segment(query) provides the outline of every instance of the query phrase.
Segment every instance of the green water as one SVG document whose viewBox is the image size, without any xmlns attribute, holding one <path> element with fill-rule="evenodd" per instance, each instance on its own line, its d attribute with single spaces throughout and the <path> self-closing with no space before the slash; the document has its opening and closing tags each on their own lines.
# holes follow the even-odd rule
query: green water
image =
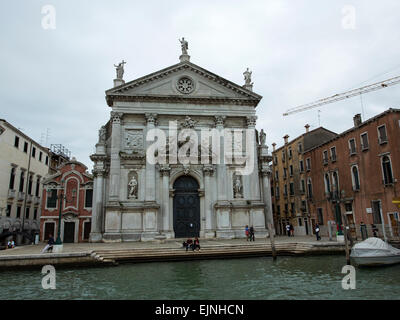
<svg viewBox="0 0 400 320">
<path fill-rule="evenodd" d="M 41 270 L 27 271 L 0 271 L 0 299 L 166 299 L 307 299 L 400 299 L 400 265 L 370 269 L 356 269 L 356 290 L 342 290 L 341 281 L 344 276 L 341 271 L 345 263 L 344 256 L 318 256 L 316 257 L 279 257 L 275 263 L 271 258 L 259 258 L 156 263 L 126 264 L 115 267 L 56 269 L 56 290 L 44 290 L 41 285 L 43 276 Z"/>
</svg>

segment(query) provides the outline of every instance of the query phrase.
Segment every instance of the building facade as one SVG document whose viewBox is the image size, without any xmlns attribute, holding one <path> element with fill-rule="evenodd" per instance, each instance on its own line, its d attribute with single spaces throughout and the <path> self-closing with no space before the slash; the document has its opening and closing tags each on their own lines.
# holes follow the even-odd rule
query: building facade
<svg viewBox="0 0 400 320">
<path fill-rule="evenodd" d="M 127 83 L 122 80 L 123 62 L 117 68 L 117 77 L 114 81 L 115 87 L 106 92 L 106 99 L 111 111 L 110 120 L 100 129 L 96 152 L 90 157 L 94 163 L 94 205 L 92 223 L 91 241 L 142 241 L 155 239 L 192 237 L 223 238 L 245 237 L 244 227 L 253 225 L 259 237 L 266 237 L 266 218 L 271 212 L 269 156 L 265 141 L 265 134 L 256 132 L 256 108 L 262 97 L 252 92 L 251 72 L 245 71 L 245 86 L 239 86 L 192 63 L 183 44 L 179 64 L 177 64 Z M 240 153 L 245 161 L 229 161 L 229 156 L 225 152 L 242 143 Z M 247 134 L 233 140 L 225 140 L 224 132 L 236 131 Z M 158 148 L 154 148 L 154 140 L 163 141 Z M 203 132 L 216 134 L 204 139 Z"/>
<path fill-rule="evenodd" d="M 41 207 L 41 197 L 42 191 L 41 180 L 48 172 L 49 168 L 49 151 L 9 123 L 6 120 L 0 119 L 0 228 L 0 233 L 5 232 L 18 232 L 23 231 L 29 235 L 33 236 L 33 234 L 39 231 L 39 222 Z"/>
<path fill-rule="evenodd" d="M 73 158 L 72 160 L 64 163 L 59 167 L 56 173 L 46 176 L 43 182 L 42 205 L 42 214 L 40 220 L 40 237 L 42 241 L 48 240 L 50 233 L 56 239 L 58 232 L 59 216 L 61 207 L 61 225 L 60 236 L 63 243 L 85 242 L 89 240 L 89 236 L 91 228 L 91 221 L 93 197 L 93 176 L 87 172 L 87 167 Z"/>
<path fill-rule="evenodd" d="M 310 162 L 310 169 L 306 174 L 307 179 L 312 183 L 307 195 L 311 216 L 319 223 L 322 235 L 335 237 L 337 233 L 342 234 L 344 222 L 349 228 L 351 238 L 360 240 L 362 236 L 361 231 L 363 227 L 367 236 L 373 236 L 373 229 L 377 227 L 379 236 L 384 237 L 384 230 L 387 237 L 399 237 L 399 208 L 391 201 L 399 195 L 398 177 L 400 170 L 400 109 L 390 109 L 362 123 L 360 114 L 354 117 L 354 127 L 342 133 L 336 137 L 305 152 L 304 158 Z"/>
<path fill-rule="evenodd" d="M 306 132 L 289 142 L 289 135 L 284 136 L 284 145 L 276 150 L 274 142 L 272 156 L 273 160 L 272 167 L 272 188 L 271 192 L 273 201 L 274 223 L 278 234 L 286 234 L 286 224 L 292 224 L 293 226 L 295 235 L 308 235 L 313 233 L 313 222 L 307 202 L 307 195 L 308 181 L 306 175 L 310 164 L 304 156 L 304 152 L 315 146 L 336 136 L 337 134 L 321 127 L 311 131 L 306 124 Z"/>
</svg>

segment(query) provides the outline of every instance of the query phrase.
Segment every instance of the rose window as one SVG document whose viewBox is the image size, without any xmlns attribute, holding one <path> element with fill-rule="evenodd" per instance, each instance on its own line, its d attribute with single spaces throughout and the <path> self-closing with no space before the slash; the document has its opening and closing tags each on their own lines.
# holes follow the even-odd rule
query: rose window
<svg viewBox="0 0 400 320">
<path fill-rule="evenodd" d="M 190 79 L 186 77 L 182 77 L 184 78 L 179 79 L 177 83 L 177 87 L 179 91 L 185 94 L 187 94 L 193 91 L 194 87 L 193 81 Z"/>
</svg>

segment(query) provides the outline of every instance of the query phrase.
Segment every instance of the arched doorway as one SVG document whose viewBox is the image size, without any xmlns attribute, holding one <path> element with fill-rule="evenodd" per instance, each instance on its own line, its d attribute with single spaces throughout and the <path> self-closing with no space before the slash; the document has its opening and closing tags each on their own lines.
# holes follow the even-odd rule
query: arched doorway
<svg viewBox="0 0 400 320">
<path fill-rule="evenodd" d="M 181 176 L 175 181 L 173 186 L 175 193 L 173 203 L 173 217 L 175 237 L 177 238 L 198 237 L 200 230 L 200 204 L 198 191 L 199 187 L 198 183 L 193 177 L 187 176 Z"/>
</svg>

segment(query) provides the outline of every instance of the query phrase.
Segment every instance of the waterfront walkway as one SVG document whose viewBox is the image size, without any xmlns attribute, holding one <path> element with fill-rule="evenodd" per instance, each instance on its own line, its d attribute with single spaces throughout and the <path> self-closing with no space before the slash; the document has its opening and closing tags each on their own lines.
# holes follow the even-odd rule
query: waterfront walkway
<svg viewBox="0 0 400 320">
<path fill-rule="evenodd" d="M 64 244 L 62 253 L 40 253 L 45 246 L 44 242 L 38 245 L 28 245 L 0 251 L 0 267 L 11 267 L 18 266 L 23 267 L 50 264 L 83 265 L 90 265 L 117 264 L 123 262 L 179 261 L 185 260 L 223 258 L 230 258 L 256 256 L 271 256 L 271 247 L 269 239 L 258 239 L 254 242 L 249 242 L 244 239 L 200 239 L 201 251 L 186 251 L 182 247 L 183 239 L 171 239 L 171 240 L 140 242 L 106 243 L 88 243 Z M 344 252 L 344 244 L 324 238 L 317 242 L 315 237 L 309 236 L 290 237 L 278 236 L 275 240 L 277 255 L 331 254 Z"/>
</svg>

